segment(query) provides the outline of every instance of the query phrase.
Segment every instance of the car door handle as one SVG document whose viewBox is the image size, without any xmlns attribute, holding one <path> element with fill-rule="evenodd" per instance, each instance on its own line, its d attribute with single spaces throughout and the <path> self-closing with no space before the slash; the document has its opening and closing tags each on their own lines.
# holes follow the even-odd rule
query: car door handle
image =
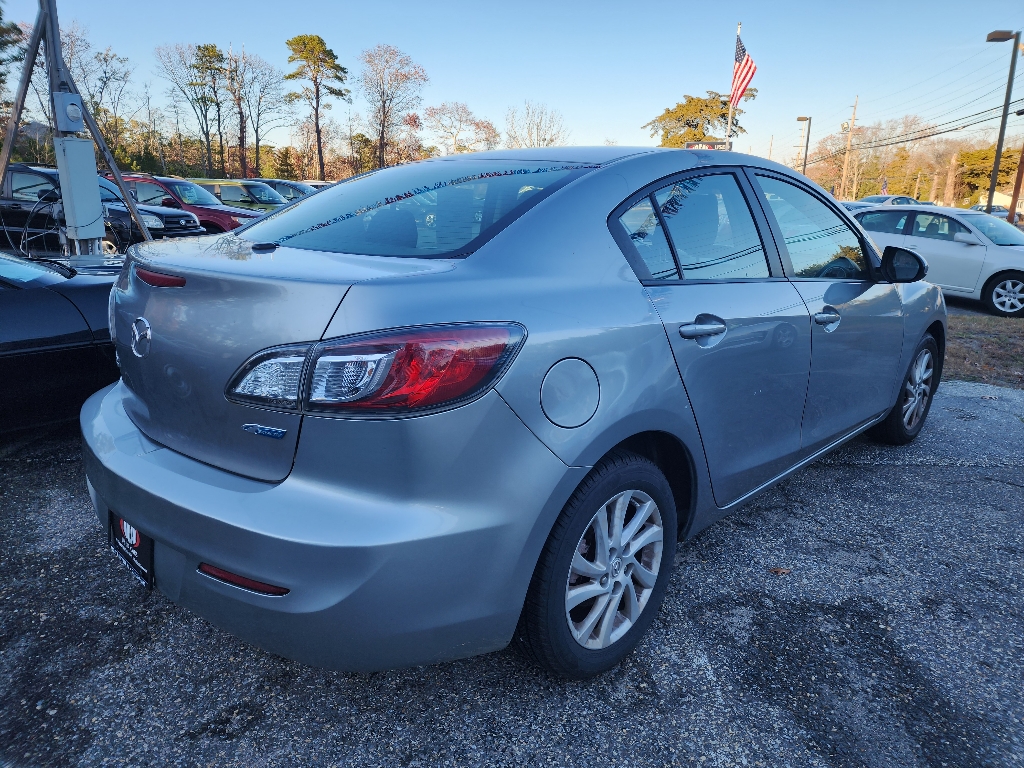
<svg viewBox="0 0 1024 768">
<path fill-rule="evenodd" d="M 682 324 L 679 328 L 679 333 L 683 338 L 692 339 L 718 335 L 726 332 L 727 330 L 725 323 L 717 321 L 705 321 Z"/>
<path fill-rule="evenodd" d="M 830 311 L 825 311 L 814 314 L 814 322 L 823 326 L 831 325 L 840 321 L 841 317 L 838 312 Z"/>
<path fill-rule="evenodd" d="M 17 203 L 13 203 L 8 205 L 8 209 L 9 208 L 13 210 L 22 210 L 22 206 Z"/>
</svg>

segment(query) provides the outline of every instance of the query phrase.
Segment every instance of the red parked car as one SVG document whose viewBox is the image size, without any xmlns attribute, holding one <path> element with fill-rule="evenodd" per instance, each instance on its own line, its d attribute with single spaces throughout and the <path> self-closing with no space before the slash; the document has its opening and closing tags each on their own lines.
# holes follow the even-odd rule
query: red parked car
<svg viewBox="0 0 1024 768">
<path fill-rule="evenodd" d="M 232 230 L 261 214 L 261 212 L 225 205 L 211 193 L 191 181 L 177 177 L 155 176 L 143 173 L 124 173 L 123 178 L 134 194 L 136 201 L 141 204 L 178 208 L 194 214 L 198 217 L 200 225 L 210 234 L 219 233 Z"/>
</svg>

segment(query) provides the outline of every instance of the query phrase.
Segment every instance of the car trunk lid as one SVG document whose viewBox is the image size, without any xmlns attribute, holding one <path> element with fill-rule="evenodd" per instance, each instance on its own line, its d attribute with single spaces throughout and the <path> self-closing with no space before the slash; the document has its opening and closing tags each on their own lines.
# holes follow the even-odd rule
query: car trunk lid
<svg viewBox="0 0 1024 768">
<path fill-rule="evenodd" d="M 318 341 L 352 283 L 387 276 L 451 268 L 451 262 L 340 255 L 284 248 L 255 253 L 250 242 L 232 235 L 147 244 L 135 251 L 114 292 L 116 340 L 123 378 L 130 391 L 123 404 L 128 415 L 147 437 L 185 455 L 232 472 L 267 481 L 280 481 L 290 473 L 302 419 L 298 413 L 231 402 L 225 396 L 228 381 L 251 356 L 270 347 Z M 182 286 L 152 285 L 139 278 L 140 269 L 185 280 Z"/>
</svg>

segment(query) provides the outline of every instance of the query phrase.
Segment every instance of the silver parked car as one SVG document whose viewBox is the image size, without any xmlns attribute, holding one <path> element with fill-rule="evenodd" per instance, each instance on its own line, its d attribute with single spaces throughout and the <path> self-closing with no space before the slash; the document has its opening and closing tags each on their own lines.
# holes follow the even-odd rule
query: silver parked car
<svg viewBox="0 0 1024 768">
<path fill-rule="evenodd" d="M 940 290 L 920 280 L 927 268 L 921 257 L 895 247 L 879 257 L 859 225 L 822 190 L 781 165 L 733 153 L 604 147 L 478 153 L 409 164 L 360 176 L 221 237 L 136 246 L 110 297 L 122 380 L 91 397 L 81 414 L 90 493 L 112 547 L 139 578 L 213 623 L 272 652 L 318 666 L 361 671 L 428 663 L 501 649 L 518 633 L 541 663 L 562 676 L 585 677 L 609 669 L 635 647 L 656 615 L 672 571 L 676 546 L 796 469 L 869 428 L 888 443 L 907 443 L 921 431 L 942 369 L 946 314 Z"/>
</svg>

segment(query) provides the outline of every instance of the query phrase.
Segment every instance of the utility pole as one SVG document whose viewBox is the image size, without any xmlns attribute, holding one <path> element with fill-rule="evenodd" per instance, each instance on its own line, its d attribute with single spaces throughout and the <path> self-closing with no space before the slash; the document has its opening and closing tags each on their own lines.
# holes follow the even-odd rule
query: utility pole
<svg viewBox="0 0 1024 768">
<path fill-rule="evenodd" d="M 1024 147 L 1022 147 L 1021 153 L 1018 159 L 1018 163 L 1015 181 L 1009 209 L 1008 220 L 1009 223 L 1016 225 L 1016 212 L 1022 184 L 1022 180 L 1024 180 Z"/>
<path fill-rule="evenodd" d="M 1015 70 L 1018 48 L 1020 44 L 1021 32 L 995 31 L 987 35 L 987 42 L 1000 42 L 1012 39 L 1013 43 L 1009 72 L 995 155 L 986 208 L 986 213 L 991 213 L 994 196 L 996 189 L 1002 149 L 1004 140 L 1009 108 L 1015 75 Z"/>
<path fill-rule="evenodd" d="M 920 169 L 918 172 L 913 194 L 912 196 L 916 201 L 920 188 L 920 182 L 922 173 Z"/>
<path fill-rule="evenodd" d="M 771 160 L 772 151 L 773 147 L 773 141 L 774 137 L 775 136 L 771 135 L 767 159 Z"/>
<path fill-rule="evenodd" d="M 856 96 L 849 128 L 843 167 L 842 179 L 840 187 L 840 199 L 846 199 L 846 185 L 848 170 L 849 157 L 855 125 L 857 104 L 860 96 Z"/>
<path fill-rule="evenodd" d="M 958 153 L 954 152 L 951 157 L 949 166 L 947 172 L 946 185 L 944 191 L 943 202 L 946 207 L 952 206 L 955 201 L 954 199 L 957 170 Z"/>
</svg>

